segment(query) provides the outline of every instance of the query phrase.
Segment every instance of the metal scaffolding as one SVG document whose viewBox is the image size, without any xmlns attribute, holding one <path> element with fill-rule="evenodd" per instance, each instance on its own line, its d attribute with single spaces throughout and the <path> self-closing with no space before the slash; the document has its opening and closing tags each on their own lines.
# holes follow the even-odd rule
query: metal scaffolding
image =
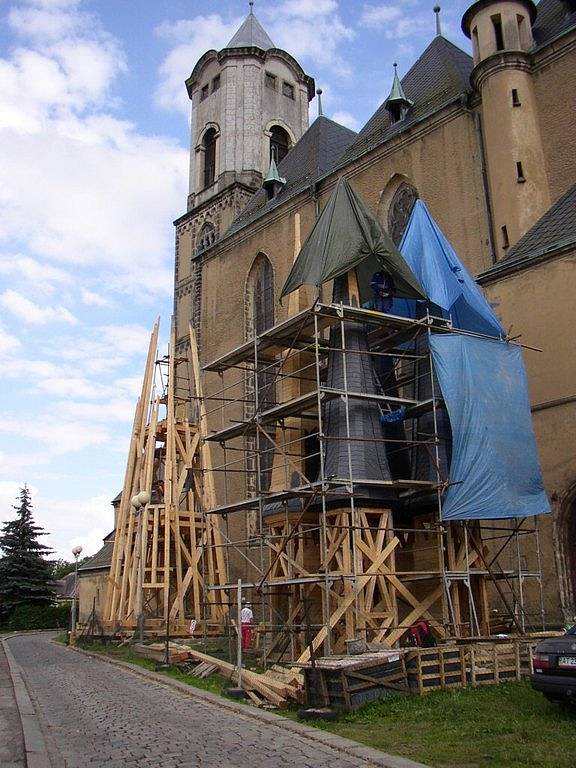
<svg viewBox="0 0 576 768">
<path fill-rule="evenodd" d="M 346 639 L 382 642 L 392 646 L 404 641 L 411 626 L 422 620 L 430 625 L 439 640 L 455 637 L 487 636 L 506 625 L 522 633 L 536 623 L 525 607 L 525 579 L 534 578 L 542 589 L 537 540 L 534 567 L 528 567 L 520 542 L 537 530 L 521 521 L 508 528 L 506 522 L 442 520 L 442 493 L 447 489 L 446 435 L 442 432 L 443 405 L 433 372 L 428 337 L 433 333 L 457 332 L 449 320 L 428 314 L 417 320 L 336 303 L 317 303 L 299 312 L 203 367 L 211 384 L 204 402 L 208 421 L 221 427 L 205 436 L 219 455 L 213 467 L 222 503 L 206 511 L 209 517 L 230 518 L 246 512 L 253 529 L 236 537 L 222 535 L 229 563 L 243 563 L 244 587 L 261 609 L 260 648 L 265 659 L 289 659 L 303 663 L 320 651 L 326 654 L 344 651 Z M 364 476 L 356 459 L 360 445 L 362 455 L 374 449 L 377 442 L 384 443 L 389 463 L 401 455 L 412 466 L 428 464 L 429 478 L 392 475 L 385 479 Z M 405 436 L 359 435 L 354 422 L 367 407 L 381 414 L 400 413 Z M 382 363 L 378 391 L 370 392 L 355 388 L 349 377 L 361 360 Z M 350 347 L 348 338 L 361 323 L 367 342 L 365 349 Z M 343 375 L 339 387 L 329 380 L 328 368 L 339 355 Z M 326 427 L 334 403 L 339 407 L 339 433 Z M 338 473 L 332 475 L 325 461 L 338 450 Z M 225 586 L 231 595 L 238 583 L 231 578 Z"/>
</svg>

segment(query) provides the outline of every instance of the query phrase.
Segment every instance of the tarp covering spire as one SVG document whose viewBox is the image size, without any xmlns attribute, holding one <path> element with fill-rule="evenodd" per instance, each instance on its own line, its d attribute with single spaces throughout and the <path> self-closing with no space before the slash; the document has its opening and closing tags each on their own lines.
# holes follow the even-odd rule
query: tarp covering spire
<svg viewBox="0 0 576 768">
<path fill-rule="evenodd" d="M 454 326 L 458 328 L 488 335 L 502 337 L 506 335 L 503 327 L 472 277 L 465 267 L 421 200 L 417 200 L 414 206 L 406 229 L 399 248 L 404 258 L 424 288 L 430 301 L 450 313 Z"/>
<path fill-rule="evenodd" d="M 449 416 L 452 432 L 452 456 L 449 477 L 450 485 L 443 500 L 442 519 L 486 519 L 526 517 L 550 512 L 550 507 L 544 488 L 533 430 L 526 377 L 520 348 L 507 342 L 453 334 L 433 334 L 430 339 L 434 366 Z"/>
<path fill-rule="evenodd" d="M 359 286 L 368 285 L 373 274 L 380 269 L 386 271 L 394 280 L 396 295 L 403 297 L 425 298 L 425 293 L 420 283 L 378 221 L 345 179 L 341 178 L 305 242 L 282 289 L 281 298 L 305 284 L 321 285 L 359 266 L 362 274 L 358 274 Z"/>
</svg>

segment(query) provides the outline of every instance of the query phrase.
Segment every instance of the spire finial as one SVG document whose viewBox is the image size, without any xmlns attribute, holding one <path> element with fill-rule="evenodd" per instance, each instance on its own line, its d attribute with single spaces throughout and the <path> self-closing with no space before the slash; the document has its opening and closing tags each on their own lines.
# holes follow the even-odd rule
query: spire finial
<svg viewBox="0 0 576 768">
<path fill-rule="evenodd" d="M 249 11 L 250 15 L 253 15 L 253 8 L 254 4 L 253 0 L 250 0 L 249 5 L 250 10 Z"/>
<path fill-rule="evenodd" d="M 318 97 L 318 116 L 323 116 L 322 97 L 321 99 L 322 95 L 323 92 L 321 88 L 318 88 L 316 92 L 316 93 Z"/>
<path fill-rule="evenodd" d="M 436 17 L 436 35 L 438 36 L 442 36 L 441 21 L 440 16 L 441 8 L 439 5 L 435 5 L 433 9 L 434 12 Z"/>
</svg>

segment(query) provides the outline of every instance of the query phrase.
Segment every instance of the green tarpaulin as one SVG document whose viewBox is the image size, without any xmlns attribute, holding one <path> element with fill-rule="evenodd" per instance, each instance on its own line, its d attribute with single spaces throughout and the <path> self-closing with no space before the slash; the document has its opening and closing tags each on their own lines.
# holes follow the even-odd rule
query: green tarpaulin
<svg viewBox="0 0 576 768">
<path fill-rule="evenodd" d="M 392 241 L 380 224 L 345 179 L 340 179 L 335 189 L 303 245 L 281 292 L 281 298 L 305 284 L 320 285 L 356 268 L 362 298 L 363 288 L 367 289 L 373 273 L 382 270 L 393 276 L 397 296 L 408 298 L 425 298 L 424 290 Z"/>
</svg>

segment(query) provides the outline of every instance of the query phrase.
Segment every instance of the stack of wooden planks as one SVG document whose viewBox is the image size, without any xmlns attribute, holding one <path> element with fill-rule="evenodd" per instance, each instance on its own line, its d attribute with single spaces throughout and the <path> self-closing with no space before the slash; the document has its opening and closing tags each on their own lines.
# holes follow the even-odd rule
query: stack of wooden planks
<svg viewBox="0 0 576 768">
<path fill-rule="evenodd" d="M 133 646 L 135 653 L 158 662 L 163 662 L 166 658 L 166 647 L 164 642 L 159 642 L 148 645 L 138 644 Z M 168 660 L 170 664 L 180 663 L 189 659 L 189 649 L 181 645 L 173 643 L 169 643 Z"/>
<path fill-rule="evenodd" d="M 302 702 L 303 690 L 294 682 L 294 675 L 288 670 L 281 668 L 269 670 L 263 675 L 243 668 L 240 675 L 236 666 L 223 660 L 205 654 L 193 649 L 189 649 L 189 658 L 214 666 L 219 673 L 244 689 L 252 702 L 258 706 L 268 703 L 280 708 L 286 707 L 289 700 Z M 288 674 L 280 676 L 279 670 Z"/>
</svg>

